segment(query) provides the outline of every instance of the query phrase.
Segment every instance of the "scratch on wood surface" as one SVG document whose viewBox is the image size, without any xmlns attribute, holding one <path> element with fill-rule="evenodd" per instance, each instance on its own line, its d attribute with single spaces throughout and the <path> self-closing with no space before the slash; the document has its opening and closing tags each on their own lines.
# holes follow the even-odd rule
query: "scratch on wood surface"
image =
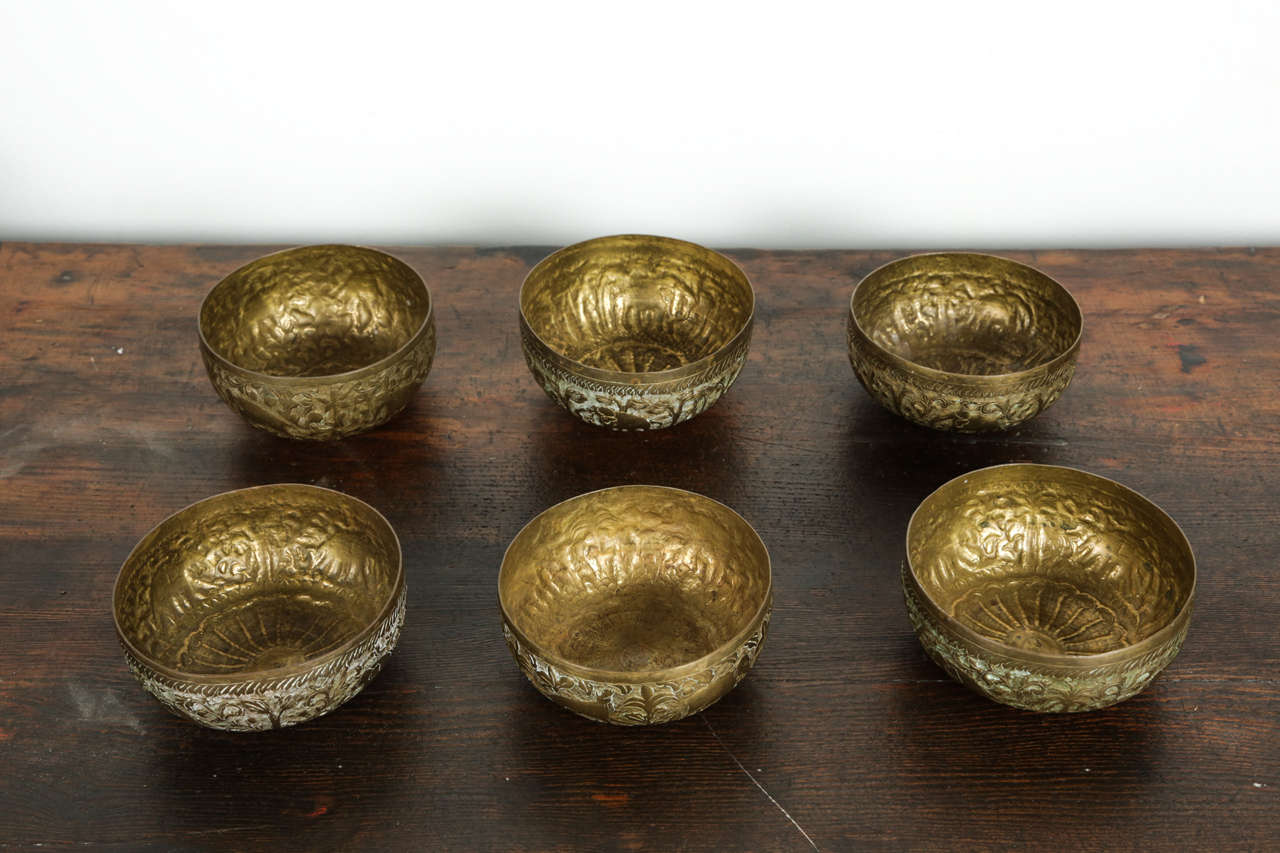
<svg viewBox="0 0 1280 853">
<path fill-rule="evenodd" d="M 7 430 L 0 434 L 0 440 L 4 440 L 0 445 L 0 479 L 7 479 L 18 474 L 49 445 L 46 441 L 28 439 L 19 441 L 15 440 L 11 444 L 7 439 L 20 429 L 24 429 L 25 425 L 20 424 Z"/>
<path fill-rule="evenodd" d="M 734 763 L 801 834 L 814 850 L 821 850 L 805 830 L 792 816 L 764 787 L 747 769 L 732 752 L 715 731 L 704 714 L 700 717 L 713 737 Z"/>
<path fill-rule="evenodd" d="M 145 734 L 145 729 L 140 720 L 119 697 L 116 691 L 109 689 L 100 689 L 73 681 L 67 684 L 67 689 L 81 721 L 103 725 L 125 726 L 139 734 Z"/>
</svg>

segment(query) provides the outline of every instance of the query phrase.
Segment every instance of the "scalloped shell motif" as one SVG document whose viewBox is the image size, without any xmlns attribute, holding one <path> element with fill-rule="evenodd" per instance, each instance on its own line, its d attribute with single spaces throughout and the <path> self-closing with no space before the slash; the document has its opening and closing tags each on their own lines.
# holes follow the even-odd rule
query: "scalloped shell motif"
<svg viewBox="0 0 1280 853">
<path fill-rule="evenodd" d="M 739 647 L 706 668 L 692 675 L 672 681 L 622 684 L 598 681 L 565 672 L 523 645 L 504 621 L 503 630 L 507 645 L 522 671 L 538 691 L 552 700 L 589 719 L 627 726 L 672 722 L 701 711 L 716 701 L 740 682 L 755 663 L 767 635 L 771 606 L 757 628 Z M 575 710 L 574 703 L 594 707 L 598 713 L 588 714 Z M 702 692 L 723 679 L 725 686 L 708 696 Z"/>
<path fill-rule="evenodd" d="M 264 681 L 224 684 L 200 684 L 175 680 L 159 674 L 125 651 L 129 667 L 145 689 L 176 713 L 206 727 L 231 731 L 258 731 L 281 728 L 308 721 L 332 711 L 359 693 L 379 672 L 385 659 L 398 642 L 406 611 L 406 591 L 402 589 L 394 609 L 368 638 L 342 655 L 319 668 L 289 677 Z"/>
<path fill-rule="evenodd" d="M 522 346 L 527 363 L 535 378 L 550 398 L 579 418 L 591 424 L 619 431 L 663 429 L 685 421 L 706 410 L 734 383 L 746 360 L 751 334 L 747 334 L 730 350 L 717 356 L 707 369 L 692 376 L 668 382 L 642 386 L 589 380 L 570 373 L 552 361 L 527 329 L 522 329 Z"/>
</svg>

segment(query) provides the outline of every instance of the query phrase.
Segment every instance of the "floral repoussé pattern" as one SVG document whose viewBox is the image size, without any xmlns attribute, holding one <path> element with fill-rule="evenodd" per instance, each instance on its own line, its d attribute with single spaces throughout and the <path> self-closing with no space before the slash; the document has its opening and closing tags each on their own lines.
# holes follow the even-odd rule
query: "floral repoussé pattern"
<svg viewBox="0 0 1280 853">
<path fill-rule="evenodd" d="M 405 616 L 406 596 L 403 588 L 394 608 L 366 639 L 340 656 L 320 667 L 300 674 L 278 679 L 222 684 L 198 683 L 176 680 L 158 673 L 125 651 L 128 664 L 145 689 L 177 714 L 207 727 L 232 731 L 259 731 L 279 728 L 305 722 L 332 711 L 356 695 L 374 678 L 397 643 Z"/>
<path fill-rule="evenodd" d="M 202 346 L 202 355 L 213 386 L 223 400 L 255 426 L 282 437 L 300 439 L 335 439 L 359 433 L 384 423 L 404 408 L 430 371 L 436 347 L 436 335 L 433 322 L 413 344 L 394 361 L 372 372 L 364 372 L 350 380 L 329 382 L 316 380 L 301 384 L 289 377 L 279 378 L 232 369 Z"/>
<path fill-rule="evenodd" d="M 1185 639 L 1188 623 L 1184 621 L 1180 629 L 1167 641 L 1141 657 L 1084 669 L 1045 666 L 1039 667 L 991 653 L 978 653 L 931 617 L 914 593 L 904 565 L 903 586 L 909 619 L 927 654 L 954 679 L 995 701 L 1021 709 L 1042 712 L 1077 712 L 1098 709 L 1128 699 L 1142 690 L 1176 657 Z"/>
<path fill-rule="evenodd" d="M 703 710 L 719 699 L 740 682 L 754 664 L 767 635 L 771 608 L 767 608 L 757 628 L 740 646 L 705 668 L 678 680 L 640 683 L 612 683 L 594 680 L 569 673 L 546 660 L 520 642 L 504 620 L 503 629 L 507 645 L 524 674 L 543 695 L 586 718 L 627 726 L 672 722 Z"/>
<path fill-rule="evenodd" d="M 959 384 L 930 380 L 902 369 L 881 355 L 872 344 L 860 335 L 850 318 L 847 340 L 850 361 L 857 378 L 871 396 L 889 410 L 915 423 L 938 430 L 967 433 L 1009 429 L 1034 417 L 1054 403 L 1069 384 L 1074 374 L 1075 360 L 1070 358 L 1052 371 L 1032 372 L 1021 381 L 1002 384 L 996 392 L 985 392 Z"/>
<path fill-rule="evenodd" d="M 620 431 L 662 429 L 685 421 L 704 411 L 717 401 L 736 379 L 746 361 L 751 335 L 744 334 L 734 347 L 720 354 L 695 374 L 670 381 L 644 384 L 628 384 L 589 379 L 564 369 L 527 328 L 522 328 L 522 344 L 527 363 L 536 380 L 552 400 L 587 423 Z"/>
<path fill-rule="evenodd" d="M 1037 270 L 1011 260 L 989 255 L 959 252 L 916 255 L 894 261 L 871 272 L 855 287 L 848 316 L 847 344 L 850 361 L 861 384 L 881 405 L 912 422 L 939 430 L 967 432 L 1008 429 L 1039 414 L 1059 397 L 1073 376 L 1082 322 L 1078 305 L 1059 283 Z"/>
</svg>

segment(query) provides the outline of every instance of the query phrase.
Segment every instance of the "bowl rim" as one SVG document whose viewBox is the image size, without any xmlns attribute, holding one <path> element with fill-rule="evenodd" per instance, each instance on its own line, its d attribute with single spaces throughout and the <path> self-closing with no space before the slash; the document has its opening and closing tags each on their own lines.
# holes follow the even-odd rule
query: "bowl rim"
<svg viewBox="0 0 1280 853">
<path fill-rule="evenodd" d="M 664 383 L 701 372 L 713 361 L 738 346 L 744 337 L 749 335 L 753 326 L 756 306 L 756 298 L 754 286 L 743 268 L 725 254 L 693 242 L 666 236 L 636 233 L 621 233 L 592 238 L 564 246 L 545 256 L 529 269 L 520 286 L 518 297 L 518 312 L 521 324 L 543 349 L 574 374 L 608 383 L 626 385 L 643 385 Z M 633 240 L 684 247 L 722 259 L 738 272 L 750 298 L 747 314 L 733 335 L 723 344 L 701 358 L 676 367 L 658 371 L 630 372 L 594 367 L 569 357 L 551 345 L 535 330 L 524 311 L 524 295 L 533 276 L 543 267 L 564 254 L 590 245 L 625 240 Z"/>
<path fill-rule="evenodd" d="M 434 314 L 434 299 L 422 275 L 403 259 L 379 249 L 358 244 L 323 243 L 297 245 L 253 258 L 224 275 L 204 296 L 197 310 L 197 330 L 201 348 L 218 361 L 221 366 L 239 374 L 274 384 L 289 386 L 303 386 L 344 382 L 377 373 L 401 358 L 419 342 L 433 324 Z M 352 249 L 385 257 L 400 265 L 412 274 L 411 282 L 416 282 L 426 299 L 426 310 L 422 321 L 405 342 L 390 353 L 374 362 L 346 371 L 305 376 L 277 374 L 245 367 L 232 361 L 208 340 L 203 320 L 205 307 L 218 289 L 230 278 L 250 266 L 275 257 L 307 250 L 333 248 Z"/>
<path fill-rule="evenodd" d="M 861 338 L 881 356 L 900 368 L 937 381 L 966 383 L 981 386 L 1001 386 L 1012 380 L 1026 379 L 1040 373 L 1050 373 L 1075 356 L 1081 344 L 1084 328 L 1084 314 L 1072 293 L 1056 279 L 1034 266 L 1002 256 L 981 252 L 951 251 L 939 251 L 911 254 L 891 260 L 878 266 L 862 277 L 854 287 L 849 299 L 849 320 Z M 930 367 L 899 355 L 876 342 L 863 326 L 854 308 L 859 289 L 876 276 L 895 265 L 918 259 L 932 257 L 962 257 L 992 259 L 1011 266 L 1024 268 L 1052 283 L 1067 299 L 1075 312 L 1076 333 L 1071 343 L 1049 359 L 1018 371 L 989 374 L 973 374 L 952 372 Z"/>
<path fill-rule="evenodd" d="M 112 588 L 112 617 L 118 639 L 130 655 L 149 669 L 171 681 L 199 685 L 218 685 L 273 681 L 278 679 L 305 675 L 340 657 L 372 635 L 392 613 L 406 586 L 402 547 L 394 528 L 382 513 L 366 502 L 349 494 L 325 487 L 302 483 L 271 483 L 220 492 L 189 504 L 170 514 L 147 531 L 133 547 L 121 565 Z M 161 528 L 185 513 L 207 502 L 234 495 L 273 490 L 300 489 L 334 495 L 353 502 L 373 515 L 373 520 L 382 524 L 390 535 L 395 547 L 395 571 L 390 593 L 372 620 L 358 632 L 339 645 L 322 654 L 299 663 L 227 674 L 192 674 L 163 664 L 138 649 L 122 629 L 120 623 L 119 598 L 125 569 Z"/>
<path fill-rule="evenodd" d="M 908 522 L 905 539 L 906 550 L 905 575 L 926 609 L 946 630 L 958 635 L 961 639 L 991 653 L 1013 660 L 1046 665 L 1062 669 L 1090 669 L 1131 660 L 1166 644 L 1186 626 L 1195 599 L 1198 571 L 1194 552 L 1183 530 L 1172 517 L 1153 501 L 1128 486 L 1106 477 L 1076 467 L 1039 463 L 1012 462 L 974 469 L 948 480 L 929 493 L 914 510 Z M 925 506 L 935 495 L 957 482 L 978 474 L 1007 468 L 1012 469 L 1038 469 L 1078 474 L 1109 485 L 1152 509 L 1168 522 L 1177 533 L 1178 542 L 1190 560 L 1191 583 L 1184 600 L 1174 615 L 1157 631 L 1135 643 L 1107 651 L 1080 655 L 1054 654 L 1025 650 L 981 635 L 951 617 L 933 598 L 920 582 L 911 558 L 910 544 L 912 531 Z"/>
<path fill-rule="evenodd" d="M 517 636 L 521 643 L 542 659 L 559 668 L 593 681 L 629 684 L 671 682 L 703 670 L 739 648 L 759 626 L 772 607 L 773 594 L 771 557 L 767 547 L 757 531 L 743 516 L 724 503 L 696 492 L 676 487 L 651 484 L 626 484 L 597 489 L 572 496 L 543 509 L 523 525 L 505 549 L 498 573 L 498 597 L 500 611 L 505 625 Z M 502 579 L 507 568 L 511 550 L 529 528 L 547 514 L 566 504 L 604 493 L 635 489 L 658 490 L 677 493 L 717 505 L 742 523 L 760 545 L 765 558 L 766 584 L 761 600 L 744 625 L 729 638 L 704 655 L 676 666 L 656 669 L 623 671 L 583 666 L 547 650 L 531 640 L 512 617 L 502 593 Z"/>
</svg>

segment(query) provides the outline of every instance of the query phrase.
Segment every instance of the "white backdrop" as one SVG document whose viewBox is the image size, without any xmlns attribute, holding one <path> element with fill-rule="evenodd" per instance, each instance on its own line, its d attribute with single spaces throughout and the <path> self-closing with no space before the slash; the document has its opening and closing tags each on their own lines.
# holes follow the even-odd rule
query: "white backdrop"
<svg viewBox="0 0 1280 853">
<path fill-rule="evenodd" d="M 738 3 L 432 4 L 428 2 L 281 3 L 0 1 L 0 239 L 563 243 L 620 230 L 662 233 L 722 246 L 981 247 L 1280 243 L 1280 2 L 1162 2 Z"/>
</svg>

